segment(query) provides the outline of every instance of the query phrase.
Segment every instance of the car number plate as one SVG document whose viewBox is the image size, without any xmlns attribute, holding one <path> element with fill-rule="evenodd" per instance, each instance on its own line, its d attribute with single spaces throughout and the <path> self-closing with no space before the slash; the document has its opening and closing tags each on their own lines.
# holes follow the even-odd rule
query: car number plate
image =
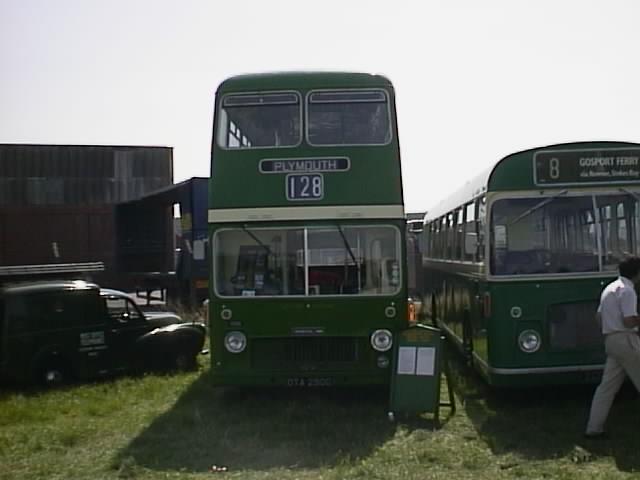
<svg viewBox="0 0 640 480">
<path fill-rule="evenodd" d="M 332 379 L 330 378 L 314 377 L 310 378 L 300 377 L 296 377 L 292 378 L 287 378 L 287 386 L 292 387 L 328 387 L 332 385 Z"/>
</svg>

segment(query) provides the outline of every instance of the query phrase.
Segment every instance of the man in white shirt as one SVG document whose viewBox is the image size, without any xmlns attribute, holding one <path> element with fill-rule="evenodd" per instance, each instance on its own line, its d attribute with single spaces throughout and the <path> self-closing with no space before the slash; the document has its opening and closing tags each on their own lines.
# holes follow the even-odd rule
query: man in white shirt
<svg viewBox="0 0 640 480">
<path fill-rule="evenodd" d="M 640 321 L 637 310 L 637 295 L 633 283 L 640 281 L 640 257 L 631 257 L 621 262 L 619 266 L 620 277 L 605 287 L 601 295 L 597 316 L 601 323 L 607 357 L 601 382 L 597 388 L 593 398 L 585 436 L 589 438 L 599 438 L 605 436 L 604 426 L 612 404 L 617 393 L 628 375 L 636 388 L 640 393 L 640 338 L 638 334 L 638 328 Z"/>
</svg>

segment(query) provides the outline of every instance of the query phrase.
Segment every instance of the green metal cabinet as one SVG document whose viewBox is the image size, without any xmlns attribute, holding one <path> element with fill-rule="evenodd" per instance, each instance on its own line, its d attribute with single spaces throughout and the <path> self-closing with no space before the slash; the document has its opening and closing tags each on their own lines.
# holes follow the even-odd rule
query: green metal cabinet
<svg viewBox="0 0 640 480">
<path fill-rule="evenodd" d="M 439 419 L 439 406 L 450 406 L 455 412 L 455 404 L 451 387 L 448 381 L 449 403 L 440 403 L 441 380 L 444 362 L 443 361 L 441 331 L 436 328 L 419 324 L 397 333 L 393 353 L 389 415 L 392 420 L 397 413 L 410 414 L 433 413 L 437 423 Z"/>
</svg>

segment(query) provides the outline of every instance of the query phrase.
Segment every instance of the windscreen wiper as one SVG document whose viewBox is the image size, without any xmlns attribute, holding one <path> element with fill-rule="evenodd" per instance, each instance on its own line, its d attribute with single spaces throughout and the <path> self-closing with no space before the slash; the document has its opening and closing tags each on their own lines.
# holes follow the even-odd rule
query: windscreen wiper
<svg viewBox="0 0 640 480">
<path fill-rule="evenodd" d="M 255 234 L 246 227 L 246 225 L 242 226 L 243 231 L 249 235 L 260 247 L 264 248 L 267 253 L 267 254 L 271 255 L 272 253 L 268 245 L 264 244 Z"/>
<path fill-rule="evenodd" d="M 512 221 L 507 224 L 508 227 L 518 222 L 527 216 L 539 209 L 545 206 L 551 202 L 555 199 L 568 193 L 568 190 L 564 190 L 553 196 L 543 200 L 537 204 L 527 210 L 517 217 Z"/>
<path fill-rule="evenodd" d="M 345 247 L 356 267 L 357 272 L 358 284 L 358 291 L 360 288 L 360 265 L 356 258 L 343 230 L 340 225 L 336 225 L 336 229 L 337 228 L 342 238 Z M 345 284 L 348 280 L 348 269 L 346 263 L 344 270 L 345 274 L 344 280 Z"/>
<path fill-rule="evenodd" d="M 348 251 L 349 255 L 356 266 L 358 265 L 358 263 L 353 252 L 349 243 L 340 225 L 335 225 L 338 230 L 341 236 L 346 249 Z"/>
</svg>

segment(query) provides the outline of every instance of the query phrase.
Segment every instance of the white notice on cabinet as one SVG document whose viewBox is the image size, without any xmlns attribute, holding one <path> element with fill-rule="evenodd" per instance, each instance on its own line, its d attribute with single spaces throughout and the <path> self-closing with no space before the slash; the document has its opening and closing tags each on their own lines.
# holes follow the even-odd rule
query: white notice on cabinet
<svg viewBox="0 0 640 480">
<path fill-rule="evenodd" d="M 435 347 L 422 347 L 418 348 L 417 357 L 417 364 L 416 375 L 434 376 L 435 358 Z"/>
<path fill-rule="evenodd" d="M 400 347 L 399 350 L 398 362 L 398 366 L 397 373 L 407 375 L 415 375 L 416 369 L 416 347 Z"/>
</svg>

